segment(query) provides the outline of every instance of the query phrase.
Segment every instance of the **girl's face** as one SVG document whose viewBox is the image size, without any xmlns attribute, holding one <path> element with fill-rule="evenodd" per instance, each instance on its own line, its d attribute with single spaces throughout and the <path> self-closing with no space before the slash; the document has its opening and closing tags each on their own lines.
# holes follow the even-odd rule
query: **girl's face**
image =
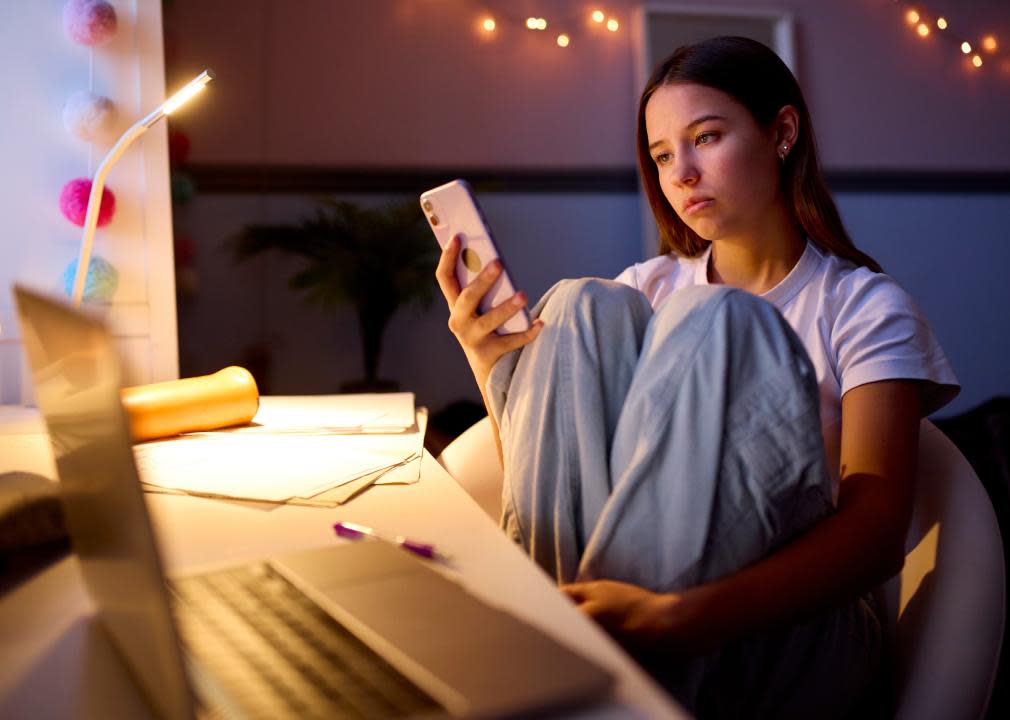
<svg viewBox="0 0 1010 720">
<path fill-rule="evenodd" d="M 748 110 L 729 95 L 709 87 L 695 84 L 664 85 L 654 92 L 645 107 L 645 120 L 650 153 L 657 167 L 659 183 L 665 197 L 682 221 L 702 238 L 710 241 L 752 235 L 761 231 L 763 221 L 782 201 L 779 189 L 779 144 L 775 131 L 760 127 Z"/>
</svg>

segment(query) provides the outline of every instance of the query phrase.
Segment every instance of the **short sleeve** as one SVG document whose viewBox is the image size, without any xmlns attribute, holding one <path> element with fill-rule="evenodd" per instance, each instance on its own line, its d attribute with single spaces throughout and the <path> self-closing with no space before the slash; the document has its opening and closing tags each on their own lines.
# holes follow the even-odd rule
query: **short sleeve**
<svg viewBox="0 0 1010 720">
<path fill-rule="evenodd" d="M 842 395 L 854 387 L 884 380 L 910 379 L 924 381 L 923 415 L 931 414 L 951 401 L 960 390 L 956 376 L 931 328 L 911 297 L 890 276 L 861 269 L 843 278 L 838 289 L 840 302 L 831 335 L 831 342 L 836 360 Z"/>
</svg>

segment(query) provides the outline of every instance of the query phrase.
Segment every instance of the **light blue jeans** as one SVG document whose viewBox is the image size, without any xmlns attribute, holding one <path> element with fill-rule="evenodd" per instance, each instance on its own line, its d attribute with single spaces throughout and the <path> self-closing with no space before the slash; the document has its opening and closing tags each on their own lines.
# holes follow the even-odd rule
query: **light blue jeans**
<svg viewBox="0 0 1010 720">
<path fill-rule="evenodd" d="M 585 279 L 559 282 L 532 311 L 546 323 L 537 341 L 498 360 L 487 383 L 489 398 L 501 432 L 505 470 L 502 526 L 558 582 L 607 578 L 629 582 L 659 592 L 676 591 L 723 577 L 759 560 L 833 512 L 831 483 L 825 467 L 814 372 L 800 340 L 772 305 L 748 293 L 727 287 L 695 286 L 674 293 L 654 312 L 641 292 L 612 281 Z M 714 654 L 683 663 L 642 661 L 686 707 L 703 717 L 844 717 L 860 696 L 880 661 L 880 626 L 868 602 L 857 600 L 811 621 L 729 646 Z"/>
</svg>

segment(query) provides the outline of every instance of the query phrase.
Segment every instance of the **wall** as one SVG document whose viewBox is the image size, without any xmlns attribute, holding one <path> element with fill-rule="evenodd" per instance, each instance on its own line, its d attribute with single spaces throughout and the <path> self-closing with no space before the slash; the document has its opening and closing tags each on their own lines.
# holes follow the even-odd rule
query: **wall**
<svg viewBox="0 0 1010 720">
<path fill-rule="evenodd" d="M 214 0 L 176 0 L 166 11 L 171 76 L 186 77 L 209 65 L 220 73 L 219 99 L 186 122 L 195 142 L 193 162 L 334 165 L 349 167 L 625 167 L 631 165 L 634 111 L 638 88 L 634 86 L 631 15 L 638 3 L 626 0 L 592 3 L 581 0 L 368 0 Z M 785 9 L 797 22 L 798 70 L 816 125 L 826 168 L 1004 170 L 1010 169 L 1010 145 L 1004 126 L 1010 113 L 1010 70 L 996 62 L 983 73 L 968 72 L 957 53 L 936 37 L 921 41 L 906 27 L 900 6 L 886 0 L 709 0 L 694 6 Z M 988 30 L 1010 30 L 1010 4 L 996 0 L 931 0 L 930 5 L 973 36 Z M 570 18 L 559 25 L 573 30 L 572 45 L 561 50 L 545 35 L 505 26 L 490 39 L 476 28 L 483 7 L 523 16 L 528 13 Z M 617 35 L 586 27 L 586 10 L 600 4 L 624 23 Z"/>
<path fill-rule="evenodd" d="M 369 171 L 397 186 L 409 174 L 526 171 L 543 174 L 631 172 L 635 96 L 630 32 L 596 35 L 576 22 L 589 4 L 574 0 L 491 2 L 482 5 L 514 12 L 573 13 L 573 44 L 563 51 L 529 32 L 504 31 L 489 41 L 473 29 L 482 4 L 462 0 L 249 2 L 178 0 L 165 12 L 170 76 L 184 77 L 205 64 L 215 68 L 220 79 L 215 102 L 180 123 L 192 139 L 194 170 L 244 172 L 269 186 L 285 167 L 339 170 L 353 189 L 355 168 Z M 911 292 L 927 314 L 965 387 L 963 393 L 943 414 L 958 413 L 996 394 L 1010 395 L 1010 319 L 1001 310 L 1010 298 L 1003 275 L 1008 259 L 1005 220 L 1010 214 L 1010 143 L 1003 137 L 1010 114 L 1010 75 L 996 62 L 973 74 L 936 40 L 921 41 L 907 30 L 897 4 L 868 0 L 843 2 L 775 2 L 795 16 L 799 74 L 814 116 L 826 168 L 847 181 L 835 197 L 854 238 Z M 194 237 L 200 290 L 179 300 L 182 374 L 209 372 L 231 362 L 265 362 L 269 392 L 330 392 L 361 375 L 353 319 L 348 313 L 321 313 L 287 290 L 286 279 L 298 265 L 280 257 L 235 266 L 225 243 L 247 222 L 296 221 L 311 208 L 311 193 L 250 195 L 218 187 L 177 211 L 177 223 Z M 515 275 L 533 298 L 561 276 L 614 275 L 639 257 L 640 206 L 632 184 L 622 189 L 535 193 L 514 186 L 481 193 L 482 203 Z M 426 311 L 403 311 L 389 328 L 381 374 L 399 381 L 435 410 L 458 397 L 478 398 L 463 357 L 445 327 L 447 313 L 441 300 Z M 933 2 L 931 7 L 980 30 L 1010 29 L 1010 7 L 1000 3 Z M 883 193 L 866 186 L 890 170 L 905 179 Z M 973 172 L 993 172 L 988 193 L 968 192 Z M 605 5 L 627 25 L 636 2 L 609 2 Z M 366 203 L 384 203 L 392 194 L 346 195 Z M 712 6 L 759 8 L 760 1 L 713 2 Z"/>
<path fill-rule="evenodd" d="M 149 0 L 117 0 L 118 32 L 107 45 L 91 50 L 64 37 L 62 22 L 62 0 L 5 0 L 0 6 L 0 44 L 5 69 L 0 75 L 0 95 L 6 99 L 0 125 L 0 154 L 5 160 L 0 209 L 5 224 L 0 244 L 0 403 L 22 403 L 30 397 L 10 288 L 14 281 L 63 297 L 61 273 L 77 255 L 82 231 L 62 216 L 57 203 L 62 186 L 75 177 L 90 177 L 119 133 L 164 100 L 164 84 L 160 3 Z M 111 224 L 96 233 L 95 252 L 112 262 L 120 272 L 119 287 L 111 303 L 96 304 L 93 309 L 107 317 L 128 363 L 127 382 L 138 383 L 178 376 L 166 135 L 162 123 L 133 144 L 111 172 L 106 183 L 117 195 L 117 212 Z M 91 90 L 111 98 L 119 110 L 112 137 L 89 145 L 70 134 L 61 124 L 64 101 L 76 90 Z"/>
</svg>

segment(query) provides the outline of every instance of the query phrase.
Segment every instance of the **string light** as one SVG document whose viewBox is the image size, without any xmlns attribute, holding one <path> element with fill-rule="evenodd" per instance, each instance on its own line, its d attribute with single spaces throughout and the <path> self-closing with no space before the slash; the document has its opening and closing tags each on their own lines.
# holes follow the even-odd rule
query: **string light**
<svg viewBox="0 0 1010 720">
<path fill-rule="evenodd" d="M 597 7 L 585 14 L 585 10 L 558 17 L 550 17 L 555 44 L 561 48 L 568 48 L 573 41 L 574 35 L 571 29 L 579 30 L 572 27 L 577 19 L 581 19 L 583 25 L 598 26 L 605 28 L 611 33 L 617 33 L 621 27 L 619 18 L 607 15 L 604 8 Z M 507 35 L 507 28 L 513 24 L 534 31 L 545 31 L 548 26 L 548 17 L 517 15 L 495 9 L 493 18 L 485 5 L 484 11 L 477 15 L 475 24 L 478 33 L 491 34 L 500 30 Z"/>
<path fill-rule="evenodd" d="M 921 38 L 925 39 L 932 35 L 934 27 L 938 30 L 937 39 L 950 42 L 953 47 L 957 47 L 974 69 L 982 68 L 983 64 L 983 54 L 994 55 L 1001 51 L 995 34 L 988 34 L 982 37 L 977 42 L 970 42 L 963 36 L 956 39 L 944 31 L 951 27 L 950 21 L 946 16 L 936 15 L 922 4 L 927 0 L 919 0 L 915 6 L 902 0 L 893 0 L 899 6 L 904 22 Z M 998 62 L 996 67 L 1001 69 L 1006 68 L 1006 74 L 1010 74 L 1010 58 L 997 58 Z"/>
</svg>

